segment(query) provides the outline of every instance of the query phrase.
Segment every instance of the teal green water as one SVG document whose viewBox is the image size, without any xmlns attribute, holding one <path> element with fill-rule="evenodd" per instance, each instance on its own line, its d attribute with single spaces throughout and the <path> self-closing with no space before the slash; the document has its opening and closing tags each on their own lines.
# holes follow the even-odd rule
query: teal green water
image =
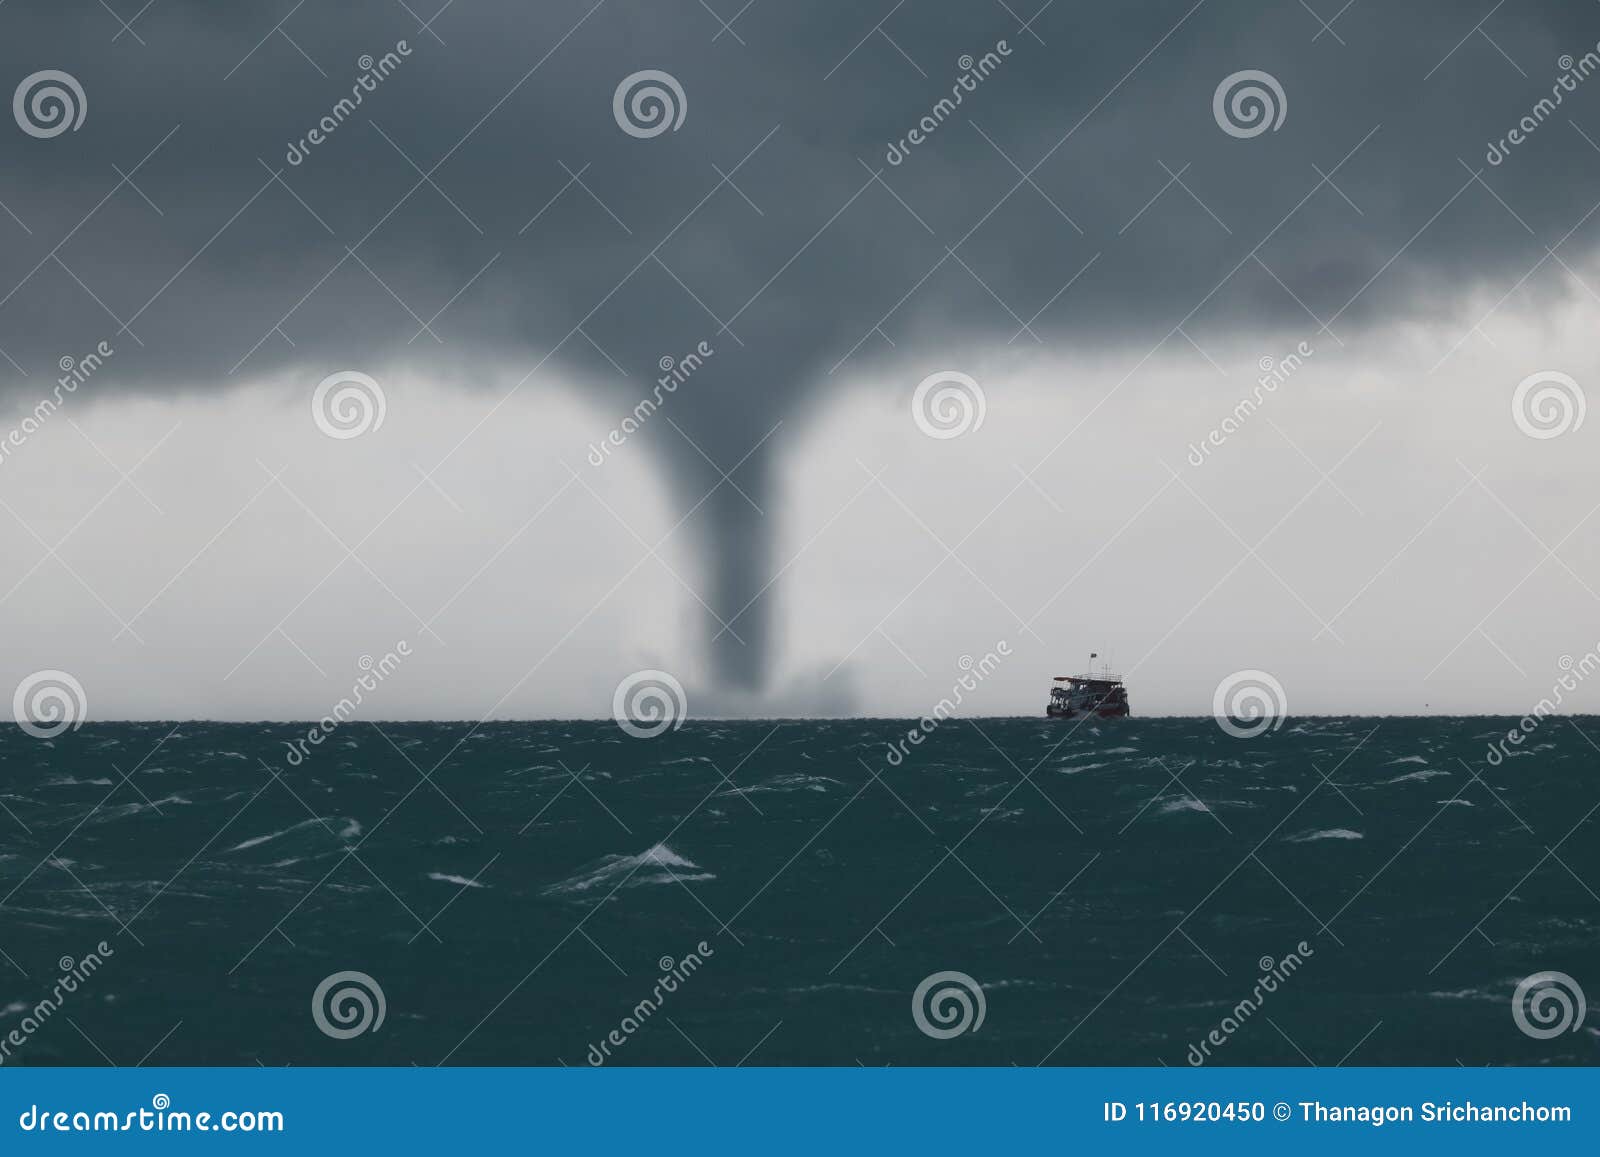
<svg viewBox="0 0 1600 1157">
<path fill-rule="evenodd" d="M 652 739 L 633 739 L 608 722 L 347 725 L 297 767 L 285 762 L 295 724 L 92 724 L 44 742 L 11 728 L 0 734 L 0 1032 L 8 1064 L 563 1064 L 1096 1064 L 1183 1064 L 1215 1028 L 1208 1064 L 1593 1064 L 1600 1060 L 1600 1012 L 1549 1038 L 1527 1035 L 1512 1016 L 1516 984 L 1535 972 L 1560 971 L 1600 1000 L 1600 731 L 1595 718 L 1550 720 L 1498 767 L 1486 762 L 1487 745 L 1511 719 L 1299 719 L 1251 740 L 1230 737 L 1211 719 L 1133 719 L 1085 726 L 1031 719 L 949 720 L 897 767 L 885 760 L 901 721 L 692 722 Z M 312 996 L 325 977 L 363 972 L 383 991 L 383 1022 L 342 1040 L 319 1029 Z M 912 1005 L 920 981 L 942 971 L 967 974 L 981 993 L 935 1002 L 921 1022 L 966 1030 L 940 1038 L 923 1031 Z M 95 953 L 99 967 L 37 1016 L 62 974 Z M 1292 952 L 1293 973 L 1259 992 L 1263 966 L 1280 972 Z"/>
</svg>

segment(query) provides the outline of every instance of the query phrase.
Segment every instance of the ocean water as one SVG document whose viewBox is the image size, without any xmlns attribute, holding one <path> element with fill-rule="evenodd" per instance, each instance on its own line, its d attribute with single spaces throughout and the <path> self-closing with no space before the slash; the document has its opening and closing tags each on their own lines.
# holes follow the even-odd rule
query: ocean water
<svg viewBox="0 0 1600 1157">
<path fill-rule="evenodd" d="M 1206 1064 L 1594 1064 L 1600 1061 L 1600 1010 L 1554 1037 L 1528 1035 L 1513 1016 L 1513 991 L 1530 974 L 1559 971 L 1600 998 L 1600 719 L 1550 719 L 1498 767 L 1486 762 L 1487 744 L 1515 721 L 1478 718 L 1309 718 L 1242 740 L 1208 719 L 1134 719 L 1079 725 L 1035 719 L 949 720 L 894 766 L 887 746 L 911 724 L 891 720 L 692 722 L 650 739 L 631 738 L 611 722 L 346 724 L 295 767 L 286 744 L 305 729 L 289 724 L 91 724 L 48 740 L 0 731 L 0 1041 L 19 1029 L 4 1064 L 454 1064 L 1186 1065 L 1213 1032 Z M 352 999 L 313 999 L 327 977 L 359 971 L 382 993 L 382 1022 Z M 94 972 L 56 991 L 93 954 Z"/>
</svg>

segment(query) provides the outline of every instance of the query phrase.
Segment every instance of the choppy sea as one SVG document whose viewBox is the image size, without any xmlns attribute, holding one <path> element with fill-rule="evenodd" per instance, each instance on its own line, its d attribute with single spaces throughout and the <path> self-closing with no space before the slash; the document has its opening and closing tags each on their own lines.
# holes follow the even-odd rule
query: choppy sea
<svg viewBox="0 0 1600 1157">
<path fill-rule="evenodd" d="M 1600 887 L 1600 719 L 1551 719 L 1495 766 L 1486 749 L 1516 721 L 1479 718 L 1307 718 L 1240 740 L 1209 719 L 1127 719 L 1082 726 L 1036 719 L 949 720 L 895 764 L 887 756 L 908 720 L 694 722 L 645 740 L 606 722 L 346 724 L 295 766 L 287 758 L 299 724 L 90 724 L 42 741 L 11 727 L 0 734 L 0 1035 L 4 1064 L 394 1065 L 1015 1064 L 1440 1065 L 1600 1063 Z M 1516 989 L 1546 971 L 1570 979 L 1566 1021 L 1557 995 Z"/>
</svg>

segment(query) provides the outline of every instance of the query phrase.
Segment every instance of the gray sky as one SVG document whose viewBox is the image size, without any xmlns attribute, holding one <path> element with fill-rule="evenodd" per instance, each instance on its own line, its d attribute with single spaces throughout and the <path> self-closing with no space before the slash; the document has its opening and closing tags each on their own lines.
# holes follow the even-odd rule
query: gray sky
<svg viewBox="0 0 1600 1157">
<path fill-rule="evenodd" d="M 164 1 L 124 29 L 102 6 L 13 2 L 0 9 L 0 75 L 12 86 L 47 68 L 71 74 L 87 104 L 76 132 L 0 131 L 0 430 L 20 429 L 61 370 L 105 341 L 115 353 L 0 462 L 6 686 L 41 668 L 71 671 L 97 716 L 317 716 L 349 688 L 358 660 L 409 639 L 416 652 L 373 698 L 372 716 L 605 715 L 618 680 L 641 667 L 672 671 L 690 690 L 690 712 L 920 714 L 950 690 L 960 660 L 1008 640 L 1015 653 L 971 700 L 986 713 L 1037 712 L 1046 680 L 1097 648 L 1131 670 L 1136 711 L 1208 712 L 1217 682 L 1239 669 L 1273 672 L 1294 711 L 1522 711 L 1550 688 L 1561 659 L 1599 644 L 1594 424 L 1537 439 L 1513 419 L 1517 383 L 1547 371 L 1593 389 L 1600 80 L 1574 80 L 1548 115 L 1534 107 L 1600 38 L 1594 6 L 1522 3 L 1485 13 L 1446 3 L 1350 6 L 1327 29 L 1303 4 L 1154 3 L 1098 8 L 971 3 L 753 4 L 727 28 L 700 3 L 453 3 L 426 27 L 395 0 L 230 10 Z M 341 370 L 369 374 L 384 394 L 384 423 L 355 438 L 328 438 L 311 418 L 317 383 Z M 912 418 L 917 383 L 942 370 L 968 374 L 984 397 L 983 425 L 954 438 L 929 438 Z M 684 94 L 679 128 L 644 137 L 622 131 L 612 99 L 642 69 L 669 73 Z M 1284 96 L 1276 130 L 1223 129 L 1213 99 L 1227 76 L 1270 73 Z M 713 351 L 599 467 L 588 460 L 674 358 Z M 1262 358 L 1281 359 L 1303 342 L 1313 352 L 1196 466 L 1189 455 L 1252 392 Z M 409 53 L 297 165 L 285 155 L 402 39 Z M 948 113 L 935 107 L 999 41 L 1007 46 Z M 1485 151 L 1531 115 L 1537 126 L 1491 165 Z M 894 165 L 885 155 L 927 116 L 934 127 Z"/>
</svg>

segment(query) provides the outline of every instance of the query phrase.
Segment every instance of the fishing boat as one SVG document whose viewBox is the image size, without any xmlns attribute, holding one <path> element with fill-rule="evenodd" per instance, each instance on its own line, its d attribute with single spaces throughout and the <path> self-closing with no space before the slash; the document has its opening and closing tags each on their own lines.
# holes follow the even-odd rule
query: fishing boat
<svg viewBox="0 0 1600 1157">
<path fill-rule="evenodd" d="M 1087 717 L 1110 718 L 1127 717 L 1130 713 L 1126 689 L 1122 678 L 1106 669 L 1095 672 L 1094 661 L 1099 655 L 1091 652 L 1088 674 L 1055 676 L 1046 709 L 1047 717 L 1070 719 Z"/>
</svg>

